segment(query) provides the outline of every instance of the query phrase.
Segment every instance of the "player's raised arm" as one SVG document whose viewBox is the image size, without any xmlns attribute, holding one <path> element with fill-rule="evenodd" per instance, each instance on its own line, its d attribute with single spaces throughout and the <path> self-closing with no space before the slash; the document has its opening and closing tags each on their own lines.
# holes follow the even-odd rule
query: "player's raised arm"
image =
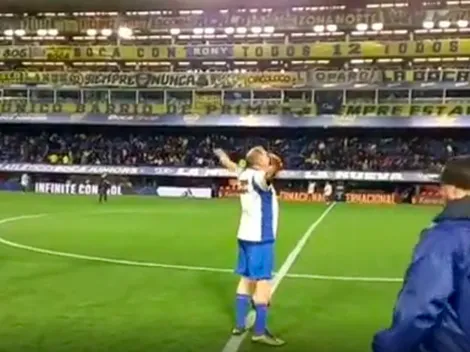
<svg viewBox="0 0 470 352">
<path fill-rule="evenodd" d="M 230 158 L 222 149 L 216 149 L 215 148 L 214 153 L 218 158 L 221 165 L 230 171 L 235 172 L 238 170 L 238 165 L 233 161 Z"/>
</svg>

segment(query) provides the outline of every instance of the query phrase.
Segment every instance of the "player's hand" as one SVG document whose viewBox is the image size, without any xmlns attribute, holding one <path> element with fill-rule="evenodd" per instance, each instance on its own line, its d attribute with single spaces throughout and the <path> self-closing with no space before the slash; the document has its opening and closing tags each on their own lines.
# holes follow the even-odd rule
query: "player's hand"
<svg viewBox="0 0 470 352">
<path fill-rule="evenodd" d="M 273 153 L 269 153 L 269 157 L 272 165 L 273 165 L 279 170 L 281 170 L 283 167 L 283 163 L 281 158 L 275 154 Z"/>
</svg>

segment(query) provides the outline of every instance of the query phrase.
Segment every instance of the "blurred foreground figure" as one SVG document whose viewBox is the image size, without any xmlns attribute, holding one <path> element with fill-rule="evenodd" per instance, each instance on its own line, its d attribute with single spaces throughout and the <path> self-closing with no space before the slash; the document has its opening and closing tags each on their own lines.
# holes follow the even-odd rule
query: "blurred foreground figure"
<svg viewBox="0 0 470 352">
<path fill-rule="evenodd" d="M 470 155 L 448 160 L 441 177 L 441 192 L 446 202 L 446 206 L 429 227 L 422 232 L 420 240 L 414 251 L 411 263 L 406 273 L 403 286 L 396 303 L 391 327 L 376 334 L 373 340 L 373 352 L 470 352 Z"/>
</svg>

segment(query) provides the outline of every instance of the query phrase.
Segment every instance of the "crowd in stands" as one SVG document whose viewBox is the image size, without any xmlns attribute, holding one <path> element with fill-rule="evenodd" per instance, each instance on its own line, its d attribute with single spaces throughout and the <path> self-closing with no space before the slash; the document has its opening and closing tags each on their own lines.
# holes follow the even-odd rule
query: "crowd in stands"
<svg viewBox="0 0 470 352">
<path fill-rule="evenodd" d="M 241 159 L 249 148 L 256 145 L 262 145 L 283 157 L 286 168 L 304 170 L 332 170 L 393 171 L 416 170 L 438 171 L 450 156 L 470 153 L 470 142 L 464 138 L 420 137 L 404 136 L 397 133 L 394 137 L 368 136 L 342 136 L 288 135 L 281 138 L 274 136 L 269 137 L 239 132 L 231 132 L 199 134 L 158 132 L 138 132 L 126 129 L 117 131 L 102 130 L 93 132 L 41 130 L 34 131 L 24 127 L 22 130 L 0 132 L 0 161 L 5 162 L 49 163 L 54 164 L 92 164 L 111 165 L 217 167 L 217 163 L 212 152 L 214 148 L 224 148 L 236 159 Z"/>
</svg>

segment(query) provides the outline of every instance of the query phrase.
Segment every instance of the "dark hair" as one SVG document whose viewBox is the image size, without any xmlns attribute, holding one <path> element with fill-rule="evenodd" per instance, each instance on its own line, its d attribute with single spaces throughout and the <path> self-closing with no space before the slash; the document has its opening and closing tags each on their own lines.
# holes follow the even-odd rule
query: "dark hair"
<svg viewBox="0 0 470 352">
<path fill-rule="evenodd" d="M 452 158 L 447 162 L 441 175 L 441 183 L 447 185 L 451 185 L 464 190 L 470 190 L 470 155 L 466 155 Z"/>
</svg>

